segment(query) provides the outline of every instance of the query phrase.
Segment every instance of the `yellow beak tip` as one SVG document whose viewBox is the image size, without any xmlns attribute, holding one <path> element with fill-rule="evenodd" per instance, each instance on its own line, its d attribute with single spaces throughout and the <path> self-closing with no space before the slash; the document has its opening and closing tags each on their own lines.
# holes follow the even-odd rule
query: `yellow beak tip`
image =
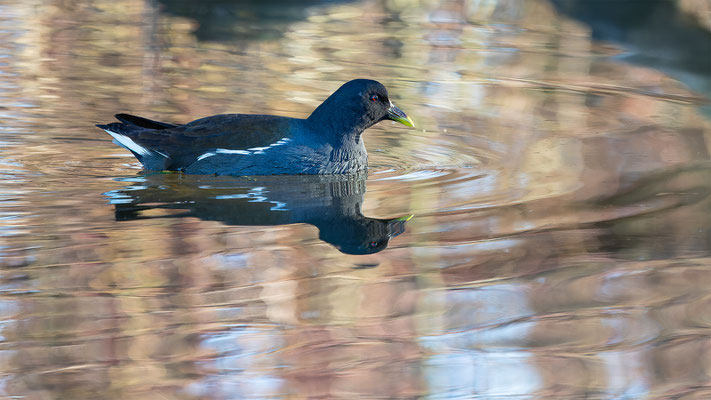
<svg viewBox="0 0 711 400">
<path fill-rule="evenodd" d="M 406 118 L 398 118 L 393 120 L 404 125 L 410 127 L 414 128 L 415 127 L 414 122 L 408 117 L 404 117 Z"/>
<path fill-rule="evenodd" d="M 411 220 L 414 216 L 414 214 L 410 214 L 412 215 L 408 215 L 397 218 L 396 220 L 400 221 L 404 221 L 406 222 Z"/>
</svg>

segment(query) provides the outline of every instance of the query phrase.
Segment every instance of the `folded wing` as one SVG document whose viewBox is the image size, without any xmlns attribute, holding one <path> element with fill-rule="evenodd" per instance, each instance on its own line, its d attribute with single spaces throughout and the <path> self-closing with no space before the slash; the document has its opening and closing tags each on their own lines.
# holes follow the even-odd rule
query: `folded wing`
<svg viewBox="0 0 711 400">
<path fill-rule="evenodd" d="M 292 119 L 284 117 L 261 115 L 231 114 L 217 115 L 196 120 L 184 125 L 176 125 L 127 114 L 119 114 L 115 117 L 122 122 L 96 126 L 103 129 L 113 137 L 115 142 L 131 151 L 148 170 L 180 170 L 192 164 L 202 156 L 216 152 L 230 152 L 234 154 L 248 154 L 291 139 Z"/>
</svg>

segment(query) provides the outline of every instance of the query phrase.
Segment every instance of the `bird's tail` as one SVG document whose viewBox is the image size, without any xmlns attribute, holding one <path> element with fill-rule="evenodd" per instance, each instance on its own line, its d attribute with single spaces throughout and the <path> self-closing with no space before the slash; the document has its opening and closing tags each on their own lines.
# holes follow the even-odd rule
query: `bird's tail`
<svg viewBox="0 0 711 400">
<path fill-rule="evenodd" d="M 142 163 L 145 169 L 150 170 L 162 170 L 166 168 L 166 162 L 169 158 L 169 155 L 156 149 L 152 149 L 137 142 L 136 137 L 142 132 L 149 130 L 158 130 L 167 129 L 176 126 L 171 124 L 155 121 L 127 114 L 117 114 L 116 117 L 121 122 L 117 122 L 106 124 L 97 124 L 96 126 L 105 131 L 114 138 L 113 142 L 123 147 L 132 152 L 137 159 Z"/>
</svg>

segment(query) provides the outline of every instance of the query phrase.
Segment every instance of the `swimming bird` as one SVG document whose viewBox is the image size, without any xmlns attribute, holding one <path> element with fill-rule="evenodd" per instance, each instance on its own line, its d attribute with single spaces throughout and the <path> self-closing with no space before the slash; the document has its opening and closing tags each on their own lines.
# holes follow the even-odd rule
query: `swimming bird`
<svg viewBox="0 0 711 400">
<path fill-rule="evenodd" d="M 96 125 L 113 137 L 115 143 L 131 151 L 147 170 L 175 170 L 190 174 L 245 175 L 316 174 L 339 174 L 352 173 L 367 169 L 367 153 L 361 136 L 364 130 L 380 121 L 389 119 L 414 128 L 412 120 L 390 100 L 386 88 L 375 80 L 357 79 L 343 84 L 305 119 L 267 115 L 225 114 L 202 118 L 183 125 L 160 122 L 128 114 L 116 114 L 118 122 Z"/>
</svg>

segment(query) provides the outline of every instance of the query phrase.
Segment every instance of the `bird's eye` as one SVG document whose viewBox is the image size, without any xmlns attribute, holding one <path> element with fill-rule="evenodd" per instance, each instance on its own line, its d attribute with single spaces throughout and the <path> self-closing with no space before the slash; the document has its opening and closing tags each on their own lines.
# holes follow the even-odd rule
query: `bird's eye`
<svg viewBox="0 0 711 400">
<path fill-rule="evenodd" d="M 379 100 L 379 96 L 377 94 L 373 94 L 372 96 L 371 94 L 370 100 L 373 101 L 377 101 Z"/>
</svg>

